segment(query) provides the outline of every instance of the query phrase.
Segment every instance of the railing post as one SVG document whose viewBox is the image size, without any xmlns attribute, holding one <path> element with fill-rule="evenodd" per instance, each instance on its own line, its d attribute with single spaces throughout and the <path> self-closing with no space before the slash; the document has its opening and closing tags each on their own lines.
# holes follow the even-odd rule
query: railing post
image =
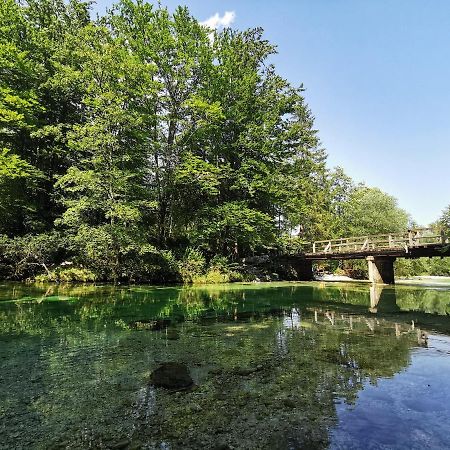
<svg viewBox="0 0 450 450">
<path fill-rule="evenodd" d="M 369 238 L 367 237 L 364 242 L 361 248 L 361 250 L 364 250 L 368 248 Z"/>
<path fill-rule="evenodd" d="M 313 253 L 316 253 L 316 242 L 313 242 Z"/>
</svg>

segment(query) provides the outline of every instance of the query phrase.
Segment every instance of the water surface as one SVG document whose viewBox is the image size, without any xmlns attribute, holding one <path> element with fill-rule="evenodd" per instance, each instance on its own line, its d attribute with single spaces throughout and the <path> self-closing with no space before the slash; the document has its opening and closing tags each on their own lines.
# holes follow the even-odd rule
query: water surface
<svg viewBox="0 0 450 450">
<path fill-rule="evenodd" d="M 66 448 L 221 449 L 405 448 L 450 448 L 450 287 L 398 286 L 386 289 L 356 283 L 264 283 L 198 287 L 106 286 L 53 286 L 14 284 L 0 284 L 0 449 Z M 175 393 L 149 384 L 151 371 L 168 360 L 187 364 L 196 385 L 191 390 Z"/>
</svg>

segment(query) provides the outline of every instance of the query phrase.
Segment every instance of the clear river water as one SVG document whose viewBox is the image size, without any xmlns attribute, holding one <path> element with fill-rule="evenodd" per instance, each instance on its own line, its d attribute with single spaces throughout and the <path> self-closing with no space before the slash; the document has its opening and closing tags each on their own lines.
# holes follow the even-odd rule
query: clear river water
<svg viewBox="0 0 450 450">
<path fill-rule="evenodd" d="M 436 286 L 404 285 L 382 288 L 360 283 L 330 283 L 313 282 L 244 284 L 186 287 L 0 284 L 0 449 L 313 449 L 449 449 L 450 443 L 450 284 Z M 186 365 L 195 384 L 180 392 L 151 385 L 151 372 L 168 361 Z"/>
</svg>

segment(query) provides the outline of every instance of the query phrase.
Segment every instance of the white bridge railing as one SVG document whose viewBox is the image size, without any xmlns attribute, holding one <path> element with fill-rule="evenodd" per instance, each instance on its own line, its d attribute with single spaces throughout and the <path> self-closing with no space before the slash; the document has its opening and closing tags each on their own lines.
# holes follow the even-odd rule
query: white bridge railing
<svg viewBox="0 0 450 450">
<path fill-rule="evenodd" d="M 449 237 L 442 231 L 431 228 L 419 228 L 412 229 L 402 233 L 395 233 L 344 238 L 320 241 L 314 241 L 312 250 L 313 254 L 324 253 L 349 253 L 393 249 L 403 249 L 408 252 L 407 248 L 449 243 Z"/>
</svg>

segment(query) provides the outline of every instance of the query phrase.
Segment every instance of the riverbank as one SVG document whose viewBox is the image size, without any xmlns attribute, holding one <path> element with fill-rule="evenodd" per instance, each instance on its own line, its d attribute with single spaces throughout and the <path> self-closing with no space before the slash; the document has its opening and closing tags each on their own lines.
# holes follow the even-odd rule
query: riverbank
<svg viewBox="0 0 450 450">
<path fill-rule="evenodd" d="M 442 276 L 414 276 L 416 277 L 411 277 L 395 279 L 397 284 L 414 285 L 426 286 L 435 287 L 443 287 L 450 286 L 450 277 Z"/>
<path fill-rule="evenodd" d="M 442 276 L 429 276 L 421 275 L 423 276 L 405 277 L 400 277 L 395 279 L 396 284 L 410 285 L 431 286 L 450 286 L 450 277 Z M 318 275 L 314 277 L 314 281 L 335 282 L 347 282 L 370 283 L 370 280 L 358 279 L 353 278 L 343 275 L 326 274 L 324 275 Z"/>
</svg>

